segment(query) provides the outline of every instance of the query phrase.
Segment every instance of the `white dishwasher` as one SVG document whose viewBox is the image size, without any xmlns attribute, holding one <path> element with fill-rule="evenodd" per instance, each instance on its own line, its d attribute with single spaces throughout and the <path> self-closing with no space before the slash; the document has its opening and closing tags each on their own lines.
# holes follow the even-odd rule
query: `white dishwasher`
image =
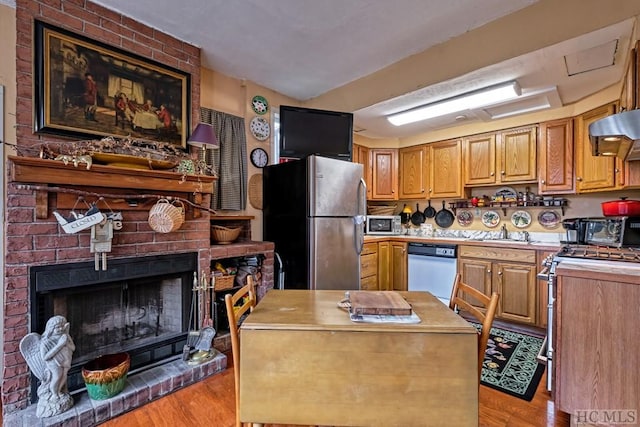
<svg viewBox="0 0 640 427">
<path fill-rule="evenodd" d="M 429 292 L 440 299 L 444 304 L 448 305 L 453 287 L 453 283 L 457 272 L 457 249 L 456 245 L 437 244 L 410 242 L 408 245 L 408 291 L 425 291 Z"/>
</svg>

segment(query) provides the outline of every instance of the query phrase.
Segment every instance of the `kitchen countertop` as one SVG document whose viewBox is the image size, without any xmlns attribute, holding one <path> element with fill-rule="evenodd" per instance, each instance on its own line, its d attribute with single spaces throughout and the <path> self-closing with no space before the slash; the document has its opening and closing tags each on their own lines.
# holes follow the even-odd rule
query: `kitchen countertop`
<svg viewBox="0 0 640 427">
<path fill-rule="evenodd" d="M 369 242 L 390 241 L 410 242 L 431 243 L 478 246 L 487 247 L 492 247 L 554 251 L 558 251 L 561 246 L 560 242 L 536 242 L 538 241 L 529 242 L 510 240 L 502 240 L 492 239 L 480 240 L 471 238 L 457 237 L 429 237 L 406 235 L 365 235 L 365 243 Z"/>
</svg>

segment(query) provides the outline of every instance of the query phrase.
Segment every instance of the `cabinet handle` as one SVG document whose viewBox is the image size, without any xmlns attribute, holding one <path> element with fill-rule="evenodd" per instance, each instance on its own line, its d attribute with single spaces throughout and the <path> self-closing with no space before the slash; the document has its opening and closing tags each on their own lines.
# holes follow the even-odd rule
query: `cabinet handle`
<svg viewBox="0 0 640 427">
<path fill-rule="evenodd" d="M 576 177 L 577 182 L 578 181 L 582 181 L 582 178 L 580 177 Z"/>
<path fill-rule="evenodd" d="M 430 188 L 429 191 L 430 194 L 432 192 L 432 188 Z"/>
<path fill-rule="evenodd" d="M 502 175 L 505 175 L 505 171 L 503 169 L 501 172 Z"/>
<path fill-rule="evenodd" d="M 614 170 L 615 173 L 619 173 L 620 171 L 620 169 L 616 168 Z"/>
<path fill-rule="evenodd" d="M 503 274 L 502 270 L 501 272 L 500 270 L 498 273 L 499 276 L 502 276 Z"/>
<path fill-rule="evenodd" d="M 424 193 L 425 191 L 425 189 L 421 189 L 421 192 Z"/>
<path fill-rule="evenodd" d="M 490 176 L 494 176 L 494 172 L 492 172 L 491 171 Z"/>
<path fill-rule="evenodd" d="M 546 184 L 546 181 L 545 180 L 541 180 L 541 184 Z"/>
<path fill-rule="evenodd" d="M 488 269 L 487 272 L 487 274 L 490 274 L 491 273 L 491 269 Z"/>
</svg>

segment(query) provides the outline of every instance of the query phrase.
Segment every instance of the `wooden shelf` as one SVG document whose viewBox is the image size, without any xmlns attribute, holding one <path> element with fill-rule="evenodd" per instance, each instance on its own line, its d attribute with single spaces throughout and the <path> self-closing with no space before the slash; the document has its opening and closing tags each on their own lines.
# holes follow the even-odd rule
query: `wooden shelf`
<svg viewBox="0 0 640 427">
<path fill-rule="evenodd" d="M 553 200 L 531 201 L 526 202 L 508 201 L 499 202 L 495 201 L 489 202 L 485 202 L 484 206 L 474 206 L 470 200 L 451 202 L 449 204 L 450 209 L 455 213 L 459 209 L 502 209 L 504 217 L 506 214 L 507 209 L 518 209 L 543 208 L 553 209 L 556 208 L 560 208 L 564 217 L 566 207 L 568 206 L 568 199 L 562 199 L 554 198 Z"/>
<path fill-rule="evenodd" d="M 206 175 L 183 175 L 173 171 L 145 170 L 93 164 L 88 170 L 85 164 L 76 166 L 59 161 L 29 157 L 9 156 L 10 166 L 9 181 L 15 183 L 51 185 L 57 185 L 82 188 L 91 187 L 119 190 L 126 193 L 132 190 L 160 191 L 164 194 L 173 193 L 184 193 L 195 204 L 201 205 L 203 201 L 203 194 L 212 194 L 215 177 Z M 36 214 L 37 218 L 43 219 L 48 217 L 48 191 L 39 189 L 36 193 Z M 73 201 L 65 201 L 70 197 L 61 196 L 59 206 L 66 206 Z M 126 208 L 130 201 L 124 201 L 117 205 L 113 205 L 118 209 Z M 193 218 L 201 216 L 199 209 L 193 211 Z M 131 200 L 135 200 L 135 194 L 132 194 Z"/>
<path fill-rule="evenodd" d="M 211 221 L 230 221 L 239 220 L 237 221 L 244 220 L 254 220 L 255 218 L 254 216 L 248 215 L 211 215 L 210 218 Z"/>
<path fill-rule="evenodd" d="M 153 190 L 189 193 L 200 193 L 209 194 L 213 193 L 213 182 L 217 179 L 213 176 L 201 175 L 186 175 L 183 181 L 183 175 L 170 171 L 133 169 L 93 164 L 89 170 L 83 163 L 75 167 L 71 164 L 66 165 L 60 161 L 14 156 L 8 156 L 11 163 L 10 174 L 10 181 L 14 182 L 82 186 Z"/>
</svg>

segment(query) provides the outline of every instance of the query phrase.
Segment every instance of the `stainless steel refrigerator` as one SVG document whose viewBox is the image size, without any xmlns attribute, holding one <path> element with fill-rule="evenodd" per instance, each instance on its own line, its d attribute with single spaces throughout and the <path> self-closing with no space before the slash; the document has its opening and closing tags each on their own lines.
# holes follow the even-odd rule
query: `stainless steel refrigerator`
<svg viewBox="0 0 640 427">
<path fill-rule="evenodd" d="M 276 265 L 276 287 L 283 289 L 327 289 L 350 290 L 359 289 L 360 273 L 360 254 L 362 250 L 364 234 L 364 217 L 366 210 L 366 187 L 363 177 L 363 168 L 361 164 L 313 155 L 302 159 L 265 167 L 263 173 L 263 240 L 275 242 L 276 259 L 281 261 L 281 266 Z"/>
</svg>

